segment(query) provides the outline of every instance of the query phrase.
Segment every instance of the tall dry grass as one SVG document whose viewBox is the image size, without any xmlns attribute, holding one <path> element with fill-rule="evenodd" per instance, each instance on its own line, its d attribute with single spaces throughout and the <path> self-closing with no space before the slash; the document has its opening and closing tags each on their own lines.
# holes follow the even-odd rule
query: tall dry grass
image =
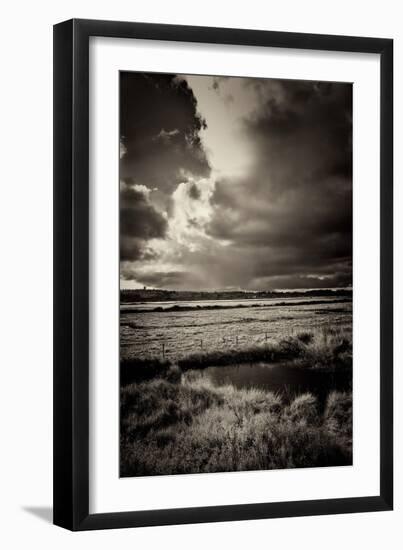
<svg viewBox="0 0 403 550">
<path fill-rule="evenodd" d="M 220 366 L 288 361 L 294 363 L 302 368 L 311 368 L 327 370 L 342 369 L 351 369 L 352 363 L 352 348 L 351 333 L 341 329 L 324 328 L 289 336 L 274 343 L 258 346 L 233 349 L 227 349 L 194 353 L 178 360 L 176 363 L 169 359 L 158 357 L 152 357 L 147 359 L 121 358 L 120 369 L 121 385 L 152 379 L 157 376 L 165 377 L 171 368 L 177 366 L 184 371 L 191 369 L 202 369 L 212 366 Z"/>
<path fill-rule="evenodd" d="M 132 476 L 307 467 L 347 465 L 352 463 L 351 394 L 334 392 L 329 395 L 324 412 L 320 413 L 316 398 L 310 394 L 300 395 L 288 404 L 278 395 L 258 389 L 237 389 L 231 385 L 215 387 L 201 371 L 187 371 L 178 379 L 178 372 L 171 372 L 171 381 L 159 378 L 126 386 L 121 389 L 121 476 Z"/>
</svg>

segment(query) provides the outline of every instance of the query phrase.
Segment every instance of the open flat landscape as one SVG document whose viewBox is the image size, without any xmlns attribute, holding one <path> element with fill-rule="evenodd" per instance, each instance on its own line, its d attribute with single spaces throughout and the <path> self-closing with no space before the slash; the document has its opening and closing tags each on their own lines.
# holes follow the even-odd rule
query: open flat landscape
<svg viewBox="0 0 403 550">
<path fill-rule="evenodd" d="M 352 319 L 352 306 L 351 297 L 300 297 L 290 298 L 284 297 L 262 300 L 257 299 L 160 302 L 144 302 L 121 305 L 120 328 L 121 356 L 125 358 L 134 357 L 164 356 L 175 359 L 196 351 L 236 349 L 247 346 L 263 345 L 304 330 L 331 327 L 351 333 Z"/>
<path fill-rule="evenodd" d="M 351 295 L 333 297 L 284 297 L 267 300 L 214 300 L 171 302 L 144 302 L 121 305 L 121 476 L 129 476 L 345 465 L 352 464 L 352 308 Z"/>
<path fill-rule="evenodd" d="M 135 476 L 207 473 L 250 470 L 344 466 L 352 465 L 352 314 L 353 237 L 352 148 L 352 83 L 210 75 L 178 74 L 120 71 L 119 216 L 120 272 L 120 476 Z"/>
</svg>

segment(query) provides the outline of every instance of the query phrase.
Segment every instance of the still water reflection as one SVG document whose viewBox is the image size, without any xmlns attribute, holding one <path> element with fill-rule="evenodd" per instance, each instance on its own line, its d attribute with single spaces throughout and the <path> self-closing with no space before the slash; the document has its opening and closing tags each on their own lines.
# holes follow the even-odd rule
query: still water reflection
<svg viewBox="0 0 403 550">
<path fill-rule="evenodd" d="M 219 385 L 230 383 L 239 388 L 246 388 L 255 387 L 281 394 L 287 399 L 291 399 L 296 395 L 307 392 L 314 394 L 322 405 L 330 391 L 334 390 L 343 391 L 351 391 L 351 373 L 343 370 L 330 372 L 321 370 L 307 369 L 285 364 L 243 364 L 235 366 L 208 367 L 205 372 L 212 382 Z"/>
</svg>

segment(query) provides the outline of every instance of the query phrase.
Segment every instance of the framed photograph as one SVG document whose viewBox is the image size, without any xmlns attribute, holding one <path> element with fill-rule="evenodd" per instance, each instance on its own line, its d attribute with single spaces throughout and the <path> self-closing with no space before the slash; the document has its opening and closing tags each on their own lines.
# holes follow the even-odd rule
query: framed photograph
<svg viewBox="0 0 403 550">
<path fill-rule="evenodd" d="M 392 383 L 393 299 L 393 41 L 384 39 L 72 19 L 54 26 L 54 524 L 73 530 L 81 530 L 391 510 L 393 505 L 393 387 Z"/>
</svg>

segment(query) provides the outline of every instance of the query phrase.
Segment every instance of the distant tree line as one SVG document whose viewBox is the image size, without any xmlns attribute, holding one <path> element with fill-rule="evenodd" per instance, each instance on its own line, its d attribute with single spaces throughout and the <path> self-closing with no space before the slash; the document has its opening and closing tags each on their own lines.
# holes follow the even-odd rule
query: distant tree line
<svg viewBox="0 0 403 550">
<path fill-rule="evenodd" d="M 352 289 L 319 289 L 288 291 L 241 291 L 237 290 L 231 291 L 183 291 L 152 289 L 125 289 L 120 291 L 120 299 L 121 303 L 135 302 L 174 301 L 225 300 L 256 299 L 263 299 L 287 297 L 314 297 L 329 296 L 333 297 L 342 296 L 352 296 Z"/>
</svg>

